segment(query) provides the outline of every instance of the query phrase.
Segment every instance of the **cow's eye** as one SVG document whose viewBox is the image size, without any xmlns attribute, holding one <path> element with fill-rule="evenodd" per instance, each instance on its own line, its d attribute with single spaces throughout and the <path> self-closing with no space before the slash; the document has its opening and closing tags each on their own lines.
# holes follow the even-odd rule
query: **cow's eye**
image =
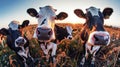
<svg viewBox="0 0 120 67">
<path fill-rule="evenodd" d="M 57 19 L 57 17 L 54 18 Z"/>
<path fill-rule="evenodd" d="M 40 32 L 38 28 L 36 32 L 38 34 L 40 34 Z"/>
<path fill-rule="evenodd" d="M 38 15 L 39 19 L 40 18 L 44 17 L 42 15 Z"/>
<path fill-rule="evenodd" d="M 55 20 L 57 18 L 53 16 L 52 18 L 51 16 L 51 20 Z"/>
</svg>

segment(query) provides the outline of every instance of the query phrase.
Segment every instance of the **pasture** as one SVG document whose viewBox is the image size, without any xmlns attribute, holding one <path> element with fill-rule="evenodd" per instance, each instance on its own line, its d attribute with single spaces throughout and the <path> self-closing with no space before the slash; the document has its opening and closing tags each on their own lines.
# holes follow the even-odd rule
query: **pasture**
<svg viewBox="0 0 120 67">
<path fill-rule="evenodd" d="M 83 47 L 82 42 L 82 40 L 80 38 L 80 31 L 82 27 L 82 24 L 78 24 L 62 23 L 57 23 L 57 25 L 64 27 L 68 25 L 69 26 L 70 26 L 74 29 L 76 30 L 73 33 L 73 37 L 75 37 L 71 40 L 63 39 L 65 40 L 63 40 L 58 44 L 56 60 L 57 64 L 58 67 L 65 67 L 63 66 L 70 67 L 77 67 L 77 61 L 80 61 L 82 57 L 82 55 L 81 55 L 83 50 L 82 45 Z M 120 67 L 120 57 L 117 55 L 119 55 L 120 47 L 120 28 L 109 26 L 105 26 L 105 28 L 110 34 L 111 38 L 111 42 L 109 47 L 102 47 L 102 48 L 97 55 L 96 59 L 98 59 L 95 62 L 96 67 L 103 67 L 101 66 L 108 67 Z M 37 41 L 37 40 L 32 38 L 34 31 L 36 27 L 36 25 L 30 25 L 24 29 L 24 32 L 27 37 L 30 41 L 30 46 L 29 44 L 30 48 L 31 55 L 36 61 L 36 67 L 45 66 L 49 66 L 48 62 L 45 61 L 45 56 L 44 58 L 43 53 Z M 4 42 L 1 46 L 0 44 L 0 67 L 6 67 L 4 66 L 8 67 L 10 63 L 14 65 L 12 66 L 19 67 L 17 59 L 15 55 L 14 51 L 11 51 Z M 89 58 L 87 63 L 84 64 L 89 64 Z M 30 63 L 29 61 L 28 59 L 28 63 Z"/>
</svg>

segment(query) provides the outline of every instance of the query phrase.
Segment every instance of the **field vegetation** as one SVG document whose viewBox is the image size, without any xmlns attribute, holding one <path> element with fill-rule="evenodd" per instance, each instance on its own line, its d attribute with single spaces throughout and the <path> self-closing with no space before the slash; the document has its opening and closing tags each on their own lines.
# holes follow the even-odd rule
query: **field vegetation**
<svg viewBox="0 0 120 67">
<path fill-rule="evenodd" d="M 83 43 L 81 39 L 80 38 L 80 31 L 83 26 L 81 25 L 83 24 L 77 24 L 63 23 L 65 24 L 61 23 L 56 24 L 62 27 L 69 26 L 70 26 L 74 29 L 73 33 L 73 37 L 75 37 L 71 40 L 69 40 L 65 39 L 61 41 L 58 45 L 57 53 L 56 58 L 57 66 L 60 67 L 77 67 L 77 65 L 81 59 L 82 55 L 83 47 L 82 48 L 83 44 L 81 43 Z M 120 58 L 119 54 L 120 50 L 120 28 L 109 26 L 105 26 L 105 29 L 110 33 L 111 37 L 111 41 L 110 45 L 106 47 L 107 46 L 103 46 L 99 53 L 97 54 L 96 59 L 96 63 L 95 61 L 96 67 L 120 67 Z M 34 25 L 30 25 L 24 29 L 24 32 L 27 37 L 30 41 L 30 51 L 32 56 L 36 61 L 36 67 L 49 66 L 49 63 L 44 60 L 45 58 L 43 53 L 36 39 L 32 38 L 34 31 L 37 25 L 36 24 Z M 5 45 L 5 41 L 4 39 L 4 43 L 1 43 L 0 48 L 0 67 L 8 67 L 11 63 L 11 66 L 15 67 L 19 67 L 19 64 L 16 62 L 18 62 L 15 54 L 14 51 L 13 51 L 7 47 L 6 43 Z M 88 63 L 85 64 L 89 64 L 89 60 Z"/>
</svg>

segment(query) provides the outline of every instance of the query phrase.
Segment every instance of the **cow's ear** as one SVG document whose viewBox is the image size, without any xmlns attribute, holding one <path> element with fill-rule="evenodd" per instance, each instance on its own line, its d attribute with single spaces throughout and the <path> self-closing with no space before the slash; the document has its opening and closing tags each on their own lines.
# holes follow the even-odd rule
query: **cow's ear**
<svg viewBox="0 0 120 67">
<path fill-rule="evenodd" d="M 109 18 L 113 12 L 113 9 L 111 8 L 105 8 L 103 11 L 104 20 L 105 19 L 109 19 Z"/>
<path fill-rule="evenodd" d="M 60 12 L 56 17 L 57 20 L 63 20 L 68 17 L 68 14 L 64 12 Z"/>
<path fill-rule="evenodd" d="M 29 20 L 24 20 L 22 24 L 21 26 L 20 24 L 21 28 L 23 28 L 29 25 Z"/>
<path fill-rule="evenodd" d="M 5 28 L 1 28 L 3 29 L 0 29 L 0 34 L 5 35 L 9 35 L 9 31 Z"/>
<path fill-rule="evenodd" d="M 84 12 L 80 9 L 75 9 L 74 11 L 75 15 L 76 15 L 81 18 L 86 18 Z"/>
<path fill-rule="evenodd" d="M 32 8 L 28 8 L 30 9 L 27 9 L 27 13 L 31 16 L 34 17 L 38 17 L 38 11 L 37 13 L 36 9 Z"/>
</svg>

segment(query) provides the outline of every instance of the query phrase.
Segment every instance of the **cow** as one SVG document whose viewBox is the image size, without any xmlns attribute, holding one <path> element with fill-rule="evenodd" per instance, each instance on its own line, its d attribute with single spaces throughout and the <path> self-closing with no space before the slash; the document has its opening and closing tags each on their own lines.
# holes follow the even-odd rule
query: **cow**
<svg viewBox="0 0 120 67">
<path fill-rule="evenodd" d="M 60 41 L 66 38 L 71 40 L 73 38 L 72 33 L 74 31 L 71 26 L 67 26 L 64 28 L 59 26 L 55 24 L 55 32 L 56 34 L 55 35 L 56 39 L 53 41 L 56 43 L 62 42 Z"/>
<path fill-rule="evenodd" d="M 60 40 L 58 41 L 62 40 L 64 37 L 68 37 L 66 35 L 64 36 L 60 36 L 61 35 L 67 34 L 69 37 L 67 38 L 71 38 L 71 31 L 69 32 L 70 34 L 69 34 L 65 32 L 64 34 L 64 29 L 55 24 L 55 21 L 59 20 L 63 20 L 68 17 L 68 14 L 64 12 L 61 12 L 57 15 L 55 14 L 56 10 L 57 9 L 55 9 L 51 6 L 48 5 L 46 6 L 38 8 L 41 10 L 38 12 L 37 13 L 36 9 L 32 8 L 27 9 L 27 12 L 30 16 L 35 17 L 38 19 L 38 25 L 36 29 L 35 30 L 33 37 L 37 39 L 40 45 L 40 46 L 42 49 L 45 55 L 47 56 L 50 50 L 52 49 L 52 54 L 51 52 L 52 60 L 53 65 L 55 65 L 55 58 L 57 47 L 57 43 L 56 45 L 57 40 L 56 39 Z M 70 27 L 66 27 L 67 30 L 72 30 Z M 61 37 L 59 39 L 59 36 Z M 59 31 L 62 30 L 61 32 Z M 62 39 L 61 38 L 62 37 Z"/>
<path fill-rule="evenodd" d="M 102 13 L 100 10 L 101 9 L 92 6 L 86 9 L 86 13 L 85 13 L 80 9 L 75 9 L 74 11 L 75 15 L 76 15 L 80 18 L 82 18 L 86 20 L 86 22 L 85 22 L 81 31 L 80 38 L 81 36 L 81 39 L 85 42 L 83 43 L 84 49 L 84 55 L 79 65 L 79 67 L 85 66 L 84 65 L 85 61 L 88 57 L 88 54 L 92 54 L 92 57 L 90 65 L 92 67 L 96 66 L 95 65 L 95 58 L 96 54 L 99 50 L 101 47 L 102 46 L 108 46 L 110 42 L 110 35 L 104 28 L 104 19 L 108 19 L 111 15 L 113 13 L 113 9 L 109 7 L 105 8 Z"/>
<path fill-rule="evenodd" d="M 6 43 L 10 49 L 14 51 L 19 59 L 20 63 L 19 61 L 20 67 L 34 67 L 34 62 L 33 64 L 34 61 L 30 54 L 29 49 L 29 42 L 26 36 L 22 33 L 22 29 L 27 26 L 28 26 L 29 22 L 28 20 L 23 21 L 23 24 L 21 25 L 18 23 L 19 22 L 14 20 L 10 22 L 8 26 L 10 28 L 6 29 L 8 28 L 4 28 L 0 29 L 0 34 L 7 37 L 6 39 Z M 27 59 L 31 59 L 31 64 L 30 65 L 26 63 Z M 25 23 L 25 27 L 24 25 Z"/>
</svg>

